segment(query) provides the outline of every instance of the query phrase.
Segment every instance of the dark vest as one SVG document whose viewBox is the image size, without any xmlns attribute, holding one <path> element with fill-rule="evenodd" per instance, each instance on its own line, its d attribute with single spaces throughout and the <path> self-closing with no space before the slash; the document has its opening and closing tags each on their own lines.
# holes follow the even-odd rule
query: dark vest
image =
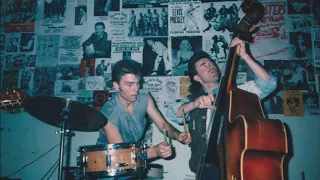
<svg viewBox="0 0 320 180">
<path fill-rule="evenodd" d="M 190 120 L 188 124 L 188 128 L 192 138 L 192 142 L 190 143 L 191 153 L 191 157 L 189 161 L 189 166 L 191 171 L 195 173 L 197 172 L 198 166 L 200 161 L 200 157 L 202 157 L 206 152 L 201 148 L 203 148 L 205 143 L 206 143 L 206 117 L 207 109 L 194 109 L 194 110 L 190 112 Z M 194 95 L 189 95 L 188 97 L 191 102 L 195 101 L 199 96 L 203 95 L 207 95 L 208 94 L 202 91 Z M 208 159 L 207 159 L 203 162 L 208 163 Z"/>
</svg>

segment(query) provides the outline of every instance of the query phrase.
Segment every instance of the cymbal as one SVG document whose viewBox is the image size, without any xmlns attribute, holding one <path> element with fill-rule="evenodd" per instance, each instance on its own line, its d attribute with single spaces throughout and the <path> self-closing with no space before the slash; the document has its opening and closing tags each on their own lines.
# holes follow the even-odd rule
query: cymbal
<svg viewBox="0 0 320 180">
<path fill-rule="evenodd" d="M 65 124 L 66 129 L 80 131 L 97 131 L 105 125 L 107 124 L 107 118 L 100 112 L 91 107 L 85 105 L 79 102 L 57 97 L 45 96 L 34 96 L 24 100 L 23 106 L 26 111 L 27 112 L 34 117 L 46 123 L 57 127 L 61 127 L 62 123 L 61 122 L 61 114 L 65 108 L 69 110 L 68 117 Z"/>
</svg>

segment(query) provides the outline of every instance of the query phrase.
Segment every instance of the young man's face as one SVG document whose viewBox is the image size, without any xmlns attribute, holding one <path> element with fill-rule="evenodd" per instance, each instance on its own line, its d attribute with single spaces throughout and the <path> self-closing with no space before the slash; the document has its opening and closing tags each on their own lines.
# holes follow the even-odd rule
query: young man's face
<svg viewBox="0 0 320 180">
<path fill-rule="evenodd" d="M 133 74 L 127 74 L 123 76 L 122 76 L 119 83 L 113 82 L 113 85 L 115 89 L 119 94 L 122 99 L 128 102 L 132 102 L 136 101 L 140 87 L 140 78 Z"/>
<path fill-rule="evenodd" d="M 95 31 L 96 35 L 101 36 L 103 34 L 104 30 L 103 26 L 102 25 L 98 25 L 96 26 L 95 27 Z"/>
<path fill-rule="evenodd" d="M 197 69 L 198 74 L 194 77 L 196 81 L 201 81 L 204 83 L 209 83 L 216 82 L 219 80 L 220 76 L 219 72 L 217 68 L 213 62 L 207 58 L 203 58 L 201 59 L 195 63 L 196 71 Z"/>
</svg>

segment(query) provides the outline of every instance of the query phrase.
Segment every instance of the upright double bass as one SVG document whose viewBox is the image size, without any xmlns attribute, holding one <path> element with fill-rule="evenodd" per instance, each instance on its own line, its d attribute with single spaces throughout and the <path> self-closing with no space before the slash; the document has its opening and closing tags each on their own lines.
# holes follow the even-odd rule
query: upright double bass
<svg viewBox="0 0 320 180">
<path fill-rule="evenodd" d="M 235 69 L 238 58 L 236 52 L 238 47 L 230 49 L 228 60 L 225 65 L 225 70 L 221 77 L 219 90 L 215 100 L 216 110 L 211 117 L 207 132 L 207 143 L 204 144 L 203 151 L 203 156 L 200 160 L 197 173 L 197 180 L 201 180 L 202 165 L 205 159 L 213 159 L 219 168 L 220 176 L 220 180 L 284 180 L 284 158 L 288 151 L 288 147 L 286 130 L 284 124 L 279 120 L 267 119 L 263 111 L 259 97 L 255 94 L 239 89 L 234 86 L 235 82 Z M 252 33 L 256 30 L 255 25 L 261 20 L 264 15 L 264 7 L 258 0 L 244 0 L 241 7 L 245 15 L 238 25 L 234 35 L 243 40 L 248 41 L 252 41 Z"/>
</svg>

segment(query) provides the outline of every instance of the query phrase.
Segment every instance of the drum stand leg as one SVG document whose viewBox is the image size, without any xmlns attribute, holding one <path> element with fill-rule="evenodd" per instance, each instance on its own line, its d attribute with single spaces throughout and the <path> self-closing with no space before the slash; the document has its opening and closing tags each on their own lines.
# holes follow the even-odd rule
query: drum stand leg
<svg viewBox="0 0 320 180">
<path fill-rule="evenodd" d="M 61 180 L 62 180 L 62 172 L 63 164 L 64 150 L 64 146 L 65 134 L 69 131 L 66 128 L 66 122 L 68 118 L 69 111 L 71 111 L 67 107 L 63 109 L 61 115 L 61 130 L 57 133 L 60 133 L 60 147 L 59 160 L 59 164 L 58 179 Z"/>
</svg>

